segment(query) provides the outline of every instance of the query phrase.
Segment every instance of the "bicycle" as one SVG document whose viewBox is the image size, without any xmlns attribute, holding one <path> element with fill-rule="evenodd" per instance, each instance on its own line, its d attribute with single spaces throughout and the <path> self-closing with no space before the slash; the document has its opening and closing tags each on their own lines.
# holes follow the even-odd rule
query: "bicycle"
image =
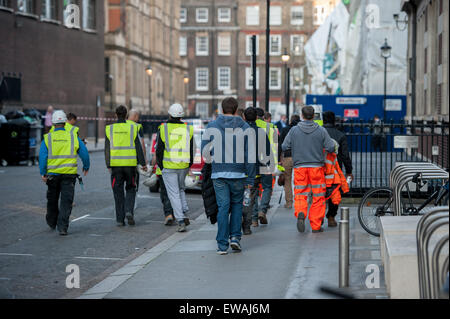
<svg viewBox="0 0 450 319">
<path fill-rule="evenodd" d="M 372 235 L 379 237 L 380 235 L 378 218 L 382 216 L 394 216 L 394 210 L 393 206 L 394 198 L 394 194 L 392 189 L 387 187 L 378 187 L 366 192 L 360 202 L 358 209 L 358 218 L 362 228 Z M 414 206 L 408 183 L 406 186 L 407 201 L 402 200 L 402 216 L 410 216 L 421 215 L 424 208 L 434 200 L 434 206 L 443 205 L 448 205 L 449 197 L 449 180 L 444 185 L 437 188 L 425 202 L 418 207 Z M 421 179 L 421 173 L 417 173 L 413 178 L 412 181 L 416 186 L 416 191 L 418 191 L 424 187 L 428 182 Z"/>
</svg>

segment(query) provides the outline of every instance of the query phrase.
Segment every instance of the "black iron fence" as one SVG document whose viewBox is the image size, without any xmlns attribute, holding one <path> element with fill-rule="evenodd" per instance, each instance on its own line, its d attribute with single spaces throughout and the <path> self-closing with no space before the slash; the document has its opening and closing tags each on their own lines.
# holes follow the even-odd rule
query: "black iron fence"
<svg viewBox="0 0 450 319">
<path fill-rule="evenodd" d="M 351 185 L 350 196 L 360 196 L 370 189 L 376 187 L 389 186 L 389 173 L 395 166 L 397 162 L 421 162 L 425 161 L 432 162 L 445 169 L 449 168 L 448 152 L 449 148 L 449 123 L 422 122 L 404 123 L 369 123 L 349 121 L 337 124 L 340 130 L 346 133 L 353 167 L 354 180 Z"/>
</svg>

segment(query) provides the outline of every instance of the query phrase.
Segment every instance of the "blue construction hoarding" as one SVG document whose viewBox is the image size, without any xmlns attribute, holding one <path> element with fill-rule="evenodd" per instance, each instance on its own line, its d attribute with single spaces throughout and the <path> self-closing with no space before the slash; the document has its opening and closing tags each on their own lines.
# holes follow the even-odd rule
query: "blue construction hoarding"
<svg viewBox="0 0 450 319">
<path fill-rule="evenodd" d="M 322 111 L 332 111 L 338 116 L 342 118 L 351 119 L 358 121 L 363 120 L 364 122 L 372 120 L 375 115 L 378 115 L 382 120 L 384 116 L 383 103 L 384 95 L 306 95 L 306 104 L 322 105 Z M 391 122 L 391 118 L 395 122 L 399 122 L 403 120 L 406 114 L 406 95 L 386 95 L 386 114 L 387 122 Z"/>
</svg>

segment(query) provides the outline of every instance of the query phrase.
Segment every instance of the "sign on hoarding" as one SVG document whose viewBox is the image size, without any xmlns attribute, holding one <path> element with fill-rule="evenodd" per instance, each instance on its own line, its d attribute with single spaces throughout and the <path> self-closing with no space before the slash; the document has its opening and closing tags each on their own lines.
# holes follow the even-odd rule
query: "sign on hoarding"
<svg viewBox="0 0 450 319">
<path fill-rule="evenodd" d="M 419 136 L 409 136 L 401 135 L 403 136 L 398 135 L 400 136 L 394 136 L 394 148 L 410 149 L 419 147 Z"/>
<path fill-rule="evenodd" d="M 386 99 L 386 105 L 385 110 L 388 111 L 401 111 L 402 109 L 402 100 L 400 99 Z"/>
<path fill-rule="evenodd" d="M 344 112 L 344 117 L 353 118 L 358 118 L 359 116 L 359 109 L 345 109 Z"/>
<path fill-rule="evenodd" d="M 344 104 L 355 105 L 359 105 L 366 104 L 367 100 L 367 98 L 361 97 L 337 97 L 336 100 L 336 104 Z"/>
</svg>

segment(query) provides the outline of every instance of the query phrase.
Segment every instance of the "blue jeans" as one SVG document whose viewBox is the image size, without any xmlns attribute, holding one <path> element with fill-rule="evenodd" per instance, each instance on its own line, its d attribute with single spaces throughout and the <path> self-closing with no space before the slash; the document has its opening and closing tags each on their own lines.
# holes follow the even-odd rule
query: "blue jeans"
<svg viewBox="0 0 450 319">
<path fill-rule="evenodd" d="M 218 230 L 216 238 L 219 250 L 227 250 L 229 246 L 229 240 L 231 237 L 235 237 L 240 240 L 242 235 L 241 228 L 242 218 L 243 198 L 245 178 L 239 179 L 228 179 L 221 178 L 217 179 L 213 179 L 213 183 L 218 207 L 218 213 L 217 218 Z"/>
<path fill-rule="evenodd" d="M 258 198 L 255 199 L 255 204 L 253 209 L 253 213 L 252 220 L 254 221 L 258 220 L 258 211 L 262 211 L 263 213 L 267 213 L 268 208 L 270 201 L 272 193 L 272 175 L 268 175 L 262 174 L 260 178 L 263 190 L 262 197 L 258 205 Z"/>
</svg>

